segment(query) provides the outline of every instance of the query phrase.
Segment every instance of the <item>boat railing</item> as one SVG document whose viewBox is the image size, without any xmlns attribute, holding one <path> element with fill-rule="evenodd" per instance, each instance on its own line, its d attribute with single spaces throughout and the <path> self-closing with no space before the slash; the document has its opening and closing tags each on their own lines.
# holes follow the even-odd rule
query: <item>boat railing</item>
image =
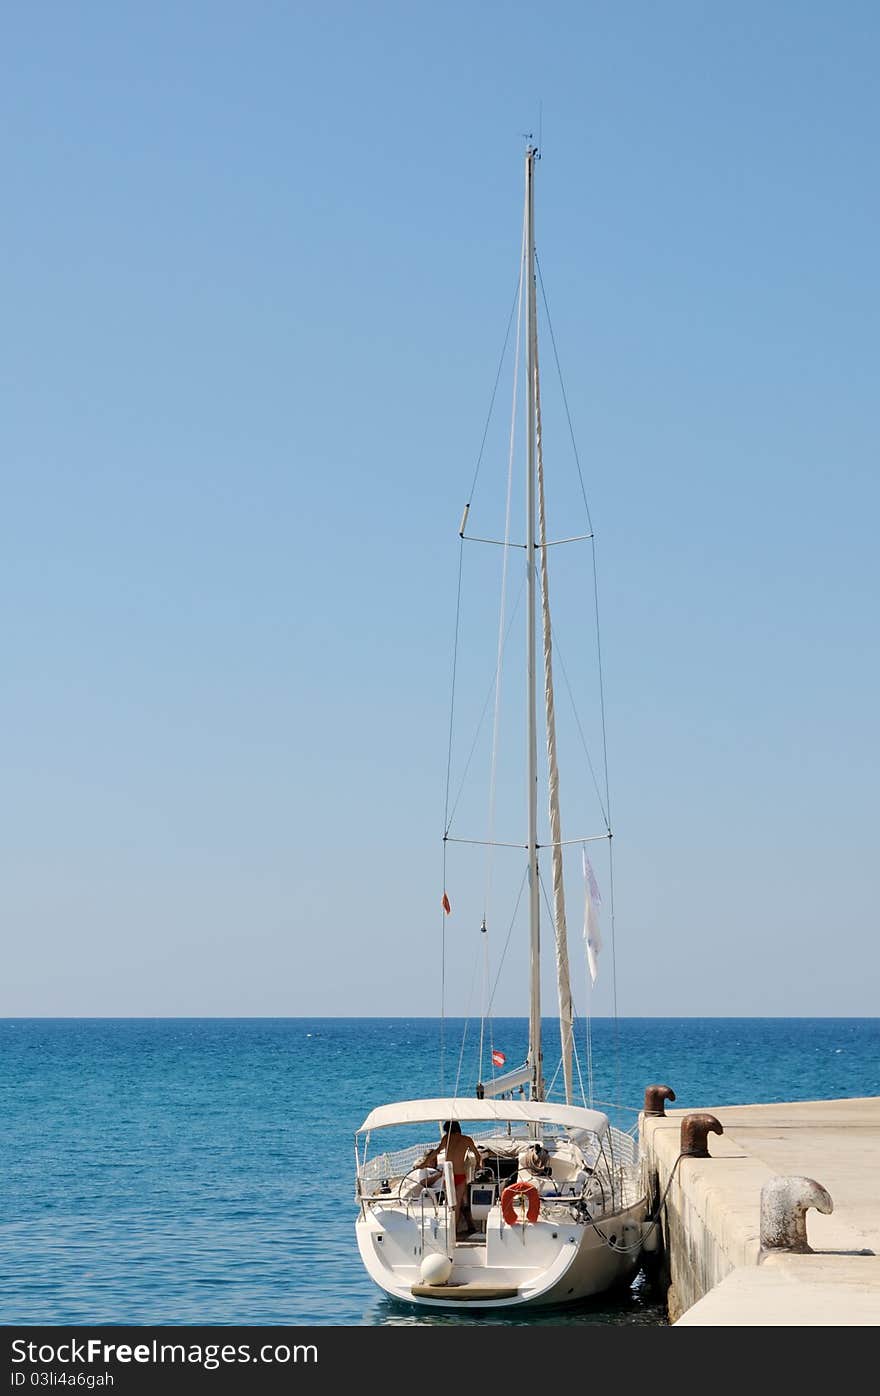
<svg viewBox="0 0 880 1396">
<path fill-rule="evenodd" d="M 386 1178 L 402 1177 L 414 1167 L 417 1161 L 425 1156 L 431 1146 L 425 1143 L 419 1143 L 400 1150 L 383 1152 L 360 1164 L 357 1172 L 362 1185 L 381 1181 Z M 601 1142 L 594 1138 L 592 1148 L 581 1145 L 587 1155 L 604 1154 L 611 1164 L 633 1167 L 638 1163 L 638 1144 L 635 1138 L 611 1125 Z M 499 1137 L 497 1129 L 476 1130 L 473 1137 L 480 1142 Z M 512 1141 L 525 1141 L 529 1137 L 524 1128 L 520 1127 L 514 1129 L 508 1137 Z"/>
<path fill-rule="evenodd" d="M 420 1143 L 395 1151 L 386 1151 L 361 1164 L 358 1169 L 357 1201 L 364 1207 L 389 1206 L 402 1209 L 409 1215 L 413 1209 L 424 1208 L 426 1191 L 415 1186 L 403 1193 L 401 1185 L 420 1159 L 424 1158 L 430 1146 Z M 582 1195 L 585 1199 L 597 1183 L 602 1187 L 601 1211 L 613 1211 L 632 1204 L 638 1199 L 640 1187 L 638 1176 L 638 1142 L 632 1135 L 611 1125 L 601 1139 L 596 1138 L 593 1154 L 592 1178 Z M 545 1200 L 555 1206 L 570 1205 L 577 1198 L 570 1193 L 556 1197 L 550 1196 Z M 474 1137 L 480 1141 L 498 1138 L 497 1128 L 476 1132 Z M 443 1206 L 430 1189 L 426 1195 L 433 1211 Z M 524 1137 L 515 1126 L 510 1140 Z M 388 1186 L 379 1190 L 387 1179 Z"/>
<path fill-rule="evenodd" d="M 631 1168 L 636 1167 L 638 1163 L 638 1141 L 634 1136 L 611 1125 L 609 1129 L 610 1145 L 610 1154 L 615 1164 Z"/>
<path fill-rule="evenodd" d="M 358 1177 L 362 1183 L 379 1182 L 386 1178 L 401 1177 L 411 1170 L 418 1159 L 425 1156 L 430 1146 L 426 1144 L 418 1144 L 393 1152 L 384 1152 L 361 1164 L 358 1171 Z"/>
</svg>

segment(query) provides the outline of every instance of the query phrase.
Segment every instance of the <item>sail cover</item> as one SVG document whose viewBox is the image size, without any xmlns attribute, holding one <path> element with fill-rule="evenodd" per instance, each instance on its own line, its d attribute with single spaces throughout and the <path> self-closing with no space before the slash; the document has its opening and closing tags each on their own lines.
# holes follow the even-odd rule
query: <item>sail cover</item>
<svg viewBox="0 0 880 1396">
<path fill-rule="evenodd" d="M 545 502 L 537 344 L 536 339 L 533 348 L 534 359 L 537 465 L 544 663 L 549 812 L 552 852 L 552 880 L 562 1061 L 566 1103 L 572 1102 L 572 1063 L 573 1007 L 570 982 L 564 885 L 554 696 L 552 666 L 552 634 L 549 604 L 549 584 L 547 558 Z"/>
</svg>

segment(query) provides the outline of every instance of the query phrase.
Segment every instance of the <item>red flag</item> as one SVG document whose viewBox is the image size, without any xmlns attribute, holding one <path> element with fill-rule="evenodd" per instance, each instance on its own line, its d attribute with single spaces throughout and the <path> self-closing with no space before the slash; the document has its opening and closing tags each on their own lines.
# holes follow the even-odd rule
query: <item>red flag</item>
<svg viewBox="0 0 880 1396">
<path fill-rule="evenodd" d="M 447 893 L 444 891 L 441 904 L 444 911 L 447 915 L 451 912 L 451 905 Z"/>
<path fill-rule="evenodd" d="M 497 1049 L 492 1049 L 491 1059 L 494 1066 L 499 1067 L 503 1066 L 506 1061 L 506 1055 L 501 1051 Z"/>
</svg>

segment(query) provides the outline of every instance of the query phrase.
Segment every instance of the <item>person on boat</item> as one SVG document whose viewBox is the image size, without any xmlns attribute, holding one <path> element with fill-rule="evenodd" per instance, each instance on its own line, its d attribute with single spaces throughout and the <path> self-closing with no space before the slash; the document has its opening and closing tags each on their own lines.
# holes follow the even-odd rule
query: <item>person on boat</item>
<svg viewBox="0 0 880 1396">
<path fill-rule="evenodd" d="M 438 1145 L 428 1149 L 421 1158 L 416 1160 L 411 1168 L 403 1176 L 397 1186 L 397 1195 L 399 1200 L 416 1200 L 424 1194 L 437 1194 L 442 1183 L 442 1165 L 437 1161 Z"/>
<path fill-rule="evenodd" d="M 442 1126 L 443 1136 L 437 1151 L 438 1164 L 448 1161 L 452 1164 L 455 1189 L 455 1218 L 457 1235 L 469 1235 L 473 1228 L 473 1222 L 467 1202 L 467 1173 L 469 1159 L 473 1159 L 476 1169 L 482 1166 L 482 1153 L 471 1137 L 463 1134 L 458 1121 L 445 1121 Z"/>
<path fill-rule="evenodd" d="M 410 1175 L 422 1186 L 432 1190 L 442 1179 L 442 1164 L 438 1160 L 438 1151 L 441 1146 L 437 1145 L 428 1149 L 422 1158 L 416 1161 L 410 1171 Z"/>
</svg>

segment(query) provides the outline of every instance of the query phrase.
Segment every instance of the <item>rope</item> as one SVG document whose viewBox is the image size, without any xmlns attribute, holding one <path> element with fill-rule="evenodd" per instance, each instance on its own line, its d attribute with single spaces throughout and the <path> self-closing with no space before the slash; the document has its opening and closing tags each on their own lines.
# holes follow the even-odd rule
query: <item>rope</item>
<svg viewBox="0 0 880 1396">
<path fill-rule="evenodd" d="M 643 1249 L 645 1239 L 656 1227 L 659 1223 L 674 1176 L 682 1159 L 686 1156 L 680 1153 L 674 1162 L 662 1196 L 653 1215 L 647 1219 L 642 1225 L 648 1227 L 648 1231 L 640 1230 L 639 1241 L 629 1246 L 623 1246 L 616 1243 L 612 1244 L 609 1238 L 602 1230 L 597 1222 L 590 1221 L 591 1226 L 610 1249 L 623 1254 L 633 1254 Z"/>
<path fill-rule="evenodd" d="M 613 1101 L 596 1100 L 594 1104 L 607 1106 L 638 1115 L 642 1113 L 639 1107 L 632 1107 L 623 1105 Z"/>
</svg>

